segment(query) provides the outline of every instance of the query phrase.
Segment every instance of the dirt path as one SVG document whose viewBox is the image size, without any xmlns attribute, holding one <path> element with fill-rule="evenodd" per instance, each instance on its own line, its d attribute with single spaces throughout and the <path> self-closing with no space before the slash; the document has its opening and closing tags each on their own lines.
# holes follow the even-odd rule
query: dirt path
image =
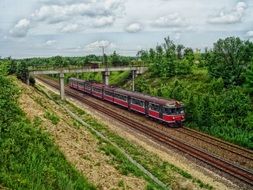
<svg viewBox="0 0 253 190">
<path fill-rule="evenodd" d="M 25 112 L 30 120 L 34 121 L 39 118 L 42 121 L 40 126 L 49 133 L 62 152 L 63 152 L 69 162 L 70 162 L 93 183 L 100 189 L 131 189 L 135 190 L 140 189 L 145 189 L 146 183 L 143 179 L 140 179 L 133 176 L 125 176 L 119 173 L 112 165 L 108 164 L 109 157 L 99 151 L 98 146 L 98 140 L 83 128 L 74 127 L 73 121 L 61 107 L 52 101 L 47 99 L 22 83 L 18 85 L 23 89 L 22 94 L 19 100 L 21 107 Z M 50 120 L 45 117 L 45 112 L 51 112 L 61 119 L 57 124 L 53 124 Z"/>
<path fill-rule="evenodd" d="M 199 166 L 180 155 L 176 152 L 164 148 L 158 144 L 149 139 L 145 136 L 139 134 L 118 122 L 114 121 L 91 108 L 69 97 L 66 98 L 77 106 L 77 107 L 85 109 L 86 112 L 94 116 L 100 122 L 105 124 L 113 131 L 114 131 L 121 136 L 123 136 L 133 143 L 140 145 L 147 150 L 151 152 L 156 154 L 165 161 L 167 161 L 184 170 L 191 174 L 194 178 L 201 179 L 205 183 L 212 185 L 216 189 L 228 190 L 233 189 L 240 189 L 240 187 L 236 186 L 226 179 L 203 167 Z M 58 94 L 58 91 L 44 84 L 39 82 L 40 85 L 42 85 Z M 186 189 L 192 189 L 191 185 L 186 184 Z M 182 188 L 182 183 L 181 186 Z"/>
</svg>

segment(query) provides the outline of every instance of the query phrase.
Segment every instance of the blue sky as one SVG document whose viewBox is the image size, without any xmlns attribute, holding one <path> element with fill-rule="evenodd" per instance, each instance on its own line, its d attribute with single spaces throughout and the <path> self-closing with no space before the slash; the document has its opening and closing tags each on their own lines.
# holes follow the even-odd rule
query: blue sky
<svg viewBox="0 0 253 190">
<path fill-rule="evenodd" d="M 177 43 L 181 43 L 186 46 L 202 49 L 206 47 L 212 47 L 213 42 L 220 38 L 224 38 L 228 36 L 238 36 L 244 39 L 253 40 L 253 0 L 171 0 L 71 0 L 0 0 L 0 56 L 4 57 L 11 56 L 17 58 L 60 55 L 67 56 L 79 56 L 93 53 L 97 54 L 101 53 L 101 46 L 106 46 L 106 53 L 110 53 L 115 50 L 119 53 L 125 55 L 136 55 L 137 51 L 153 47 L 162 42 L 164 37 L 169 36 Z"/>
</svg>

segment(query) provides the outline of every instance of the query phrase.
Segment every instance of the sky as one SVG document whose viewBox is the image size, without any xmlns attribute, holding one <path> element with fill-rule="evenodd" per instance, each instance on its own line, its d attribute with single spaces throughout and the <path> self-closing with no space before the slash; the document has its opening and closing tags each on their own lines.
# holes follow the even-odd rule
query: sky
<svg viewBox="0 0 253 190">
<path fill-rule="evenodd" d="M 6 57 L 10 56 L 14 58 L 39 57 L 47 57 L 59 55 L 66 56 L 81 56 L 91 54 L 102 54 L 101 46 L 105 46 L 105 51 L 108 55 L 114 51 L 122 55 L 135 55 L 140 50 L 146 50 L 162 43 L 164 38 L 168 36 L 176 43 L 180 43 L 187 47 L 203 49 L 206 47 L 212 47 L 213 43 L 219 39 L 231 36 L 238 36 L 244 40 L 249 40 L 253 41 L 253 0 L 146 0 L 0 0 L 0 57 Z"/>
</svg>

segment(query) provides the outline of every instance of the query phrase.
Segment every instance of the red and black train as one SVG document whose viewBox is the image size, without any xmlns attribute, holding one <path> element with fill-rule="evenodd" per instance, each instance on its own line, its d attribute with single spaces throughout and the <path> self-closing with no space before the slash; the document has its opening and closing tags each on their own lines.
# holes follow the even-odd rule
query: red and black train
<svg viewBox="0 0 253 190">
<path fill-rule="evenodd" d="M 185 120 L 185 116 L 183 104 L 181 102 L 174 100 L 168 100 L 155 97 L 136 92 L 133 92 L 121 89 L 90 81 L 80 80 L 81 79 L 69 78 L 69 86 L 74 89 L 81 91 L 96 97 L 103 100 L 119 105 L 133 111 L 138 112 L 145 115 L 149 117 L 160 121 L 170 126 L 181 126 L 183 121 Z"/>
</svg>

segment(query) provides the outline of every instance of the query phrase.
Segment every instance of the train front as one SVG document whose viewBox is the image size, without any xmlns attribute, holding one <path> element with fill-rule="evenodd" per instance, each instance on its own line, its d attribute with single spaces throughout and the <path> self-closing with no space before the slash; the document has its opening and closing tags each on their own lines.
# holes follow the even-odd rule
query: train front
<svg viewBox="0 0 253 190">
<path fill-rule="evenodd" d="M 177 101 L 175 101 L 175 104 L 173 104 L 165 105 L 163 109 L 163 120 L 171 127 L 181 127 L 183 123 L 185 120 L 185 116 L 184 105 L 181 103 Z"/>
</svg>

